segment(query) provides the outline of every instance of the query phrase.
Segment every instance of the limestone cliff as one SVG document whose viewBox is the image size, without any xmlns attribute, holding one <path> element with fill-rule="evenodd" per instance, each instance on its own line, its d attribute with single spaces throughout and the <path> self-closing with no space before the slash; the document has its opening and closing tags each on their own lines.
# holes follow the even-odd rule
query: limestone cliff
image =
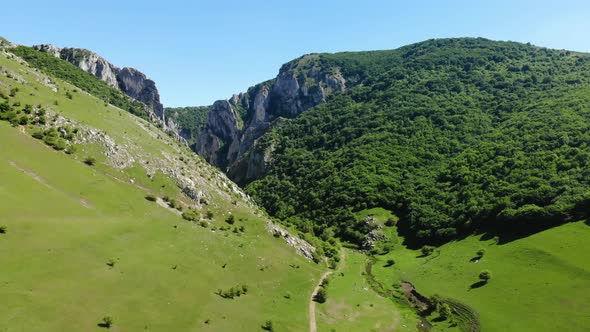
<svg viewBox="0 0 590 332">
<path fill-rule="evenodd" d="M 232 96 L 229 100 L 218 101 L 211 107 L 205 127 L 201 130 L 194 148 L 196 152 L 205 158 L 208 162 L 225 170 L 235 182 L 244 183 L 263 175 L 267 164 L 272 160 L 273 143 L 258 144 L 259 139 L 281 118 L 294 118 L 306 110 L 324 102 L 329 94 L 346 90 L 346 80 L 337 68 L 321 68 L 318 55 L 307 55 L 283 65 L 275 79 L 260 84 L 251 88 L 245 93 Z"/>
<path fill-rule="evenodd" d="M 69 62 L 87 72 L 95 76 L 105 82 L 109 85 L 120 90 L 132 98 L 137 100 L 145 104 L 154 112 L 157 117 L 165 122 L 164 108 L 160 102 L 159 93 L 153 80 L 148 79 L 146 75 L 135 69 L 126 67 L 120 68 L 112 64 L 102 57 L 95 53 L 86 49 L 74 48 L 59 48 L 52 45 L 44 44 L 32 46 L 35 49 L 45 52 Z"/>
</svg>

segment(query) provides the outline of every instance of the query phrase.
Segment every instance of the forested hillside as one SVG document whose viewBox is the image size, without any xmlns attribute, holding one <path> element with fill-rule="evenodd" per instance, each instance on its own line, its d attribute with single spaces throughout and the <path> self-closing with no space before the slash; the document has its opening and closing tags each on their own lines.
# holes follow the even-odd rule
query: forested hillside
<svg viewBox="0 0 590 332">
<path fill-rule="evenodd" d="M 259 146 L 274 146 L 273 156 L 266 175 L 247 186 L 248 192 L 274 216 L 287 220 L 303 231 L 327 236 L 334 233 L 353 243 L 361 243 L 370 226 L 355 219 L 352 212 L 373 207 L 382 207 L 394 211 L 400 218 L 399 226 L 405 235 L 419 242 L 444 242 L 473 230 L 534 231 L 572 220 L 587 217 L 590 200 L 590 55 L 543 48 L 512 42 L 498 42 L 481 39 L 445 39 L 428 41 L 388 51 L 328 54 L 318 55 L 316 66 L 340 71 L 348 79 L 346 92 L 331 95 L 326 102 L 303 113 L 299 117 L 281 122 L 261 139 Z"/>
</svg>

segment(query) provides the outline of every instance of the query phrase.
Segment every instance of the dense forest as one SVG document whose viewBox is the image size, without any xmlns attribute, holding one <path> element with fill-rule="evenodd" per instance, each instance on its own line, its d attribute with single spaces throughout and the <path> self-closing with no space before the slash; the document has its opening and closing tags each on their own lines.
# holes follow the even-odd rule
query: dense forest
<svg viewBox="0 0 590 332">
<path fill-rule="evenodd" d="M 389 51 L 321 54 L 317 60 L 322 68 L 338 68 L 349 80 L 349 89 L 294 119 L 283 121 L 261 139 L 260 144 L 275 144 L 273 159 L 265 176 L 249 184 L 246 189 L 271 214 L 296 226 L 302 231 L 326 237 L 335 234 L 348 242 L 361 244 L 369 226 L 354 217 L 353 212 L 373 207 L 388 208 L 400 217 L 400 229 L 419 243 L 441 243 L 476 230 L 491 229 L 507 231 L 542 228 L 589 216 L 590 199 L 590 55 L 542 48 L 520 43 L 491 41 L 479 38 L 432 40 Z"/>
</svg>

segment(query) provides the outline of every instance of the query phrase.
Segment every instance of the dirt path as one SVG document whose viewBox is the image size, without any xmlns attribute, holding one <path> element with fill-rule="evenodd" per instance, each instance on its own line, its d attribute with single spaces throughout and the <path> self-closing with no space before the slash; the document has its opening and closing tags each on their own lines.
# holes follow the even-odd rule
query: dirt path
<svg viewBox="0 0 590 332">
<path fill-rule="evenodd" d="M 318 283 L 314 289 L 311 295 L 309 305 L 309 320 L 310 332 L 317 332 L 316 313 L 316 302 L 314 301 L 314 297 L 320 289 L 321 285 L 325 279 L 331 275 L 335 271 L 326 271 L 321 277 Z M 340 253 L 341 258 L 340 263 L 338 270 L 345 266 L 345 261 L 346 255 L 343 249 Z"/>
</svg>

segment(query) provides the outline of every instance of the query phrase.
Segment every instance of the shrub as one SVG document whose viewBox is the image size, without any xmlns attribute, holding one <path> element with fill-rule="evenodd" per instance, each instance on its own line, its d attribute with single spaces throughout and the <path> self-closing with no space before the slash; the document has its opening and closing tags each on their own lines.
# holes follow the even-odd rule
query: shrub
<svg viewBox="0 0 590 332">
<path fill-rule="evenodd" d="M 24 115 L 19 118 L 18 123 L 21 125 L 27 125 L 29 121 L 28 117 Z"/>
<path fill-rule="evenodd" d="M 233 214 L 230 214 L 225 220 L 225 222 L 231 225 L 235 223 L 235 218 Z"/>
<path fill-rule="evenodd" d="M 385 223 L 385 225 L 391 227 L 391 226 L 395 226 L 397 223 L 397 219 L 392 217 L 390 217 L 390 219 L 389 217 Z"/>
<path fill-rule="evenodd" d="M 67 146 L 67 144 L 65 140 L 60 138 L 56 140 L 55 141 L 52 147 L 56 150 L 59 151 L 60 151 L 64 150 Z"/>
<path fill-rule="evenodd" d="M 200 219 L 199 213 L 197 211 L 193 210 L 187 210 L 182 213 L 182 217 L 186 220 L 191 221 L 196 221 Z M 202 227 L 202 224 L 201 225 Z"/>
<path fill-rule="evenodd" d="M 266 331 L 270 331 L 270 332 L 274 331 L 274 330 L 273 326 L 272 321 L 269 320 L 267 321 L 262 325 L 262 329 Z"/>
<path fill-rule="evenodd" d="M 94 166 L 96 163 L 96 159 L 92 157 L 87 157 L 86 159 L 85 157 L 84 163 L 89 166 Z"/>
<path fill-rule="evenodd" d="M 432 246 L 431 246 L 426 245 L 421 248 L 421 254 L 424 256 L 428 256 L 432 254 L 434 252 L 435 248 Z"/>
<path fill-rule="evenodd" d="M 216 293 L 218 295 L 222 297 L 222 298 L 231 299 L 247 294 L 248 290 L 248 286 L 246 285 L 238 285 L 226 290 L 219 289 Z"/>
<path fill-rule="evenodd" d="M 145 199 L 152 202 L 154 202 L 158 199 L 154 196 L 155 195 L 149 194 L 145 196 Z"/>
<path fill-rule="evenodd" d="M 323 303 L 326 301 L 327 297 L 327 293 L 325 289 L 325 288 L 321 287 L 318 291 L 314 296 L 313 299 L 314 301 L 319 303 Z"/>
<path fill-rule="evenodd" d="M 67 154 L 74 154 L 77 150 L 76 146 L 72 145 L 69 145 L 65 150 L 64 152 Z"/>
<path fill-rule="evenodd" d="M 485 254 L 485 249 L 479 249 L 476 254 L 479 258 L 482 258 Z"/>
<path fill-rule="evenodd" d="M 492 275 L 491 271 L 487 270 L 483 270 L 479 275 L 479 279 L 487 283 L 492 277 Z"/>
<path fill-rule="evenodd" d="M 451 317 L 452 313 L 452 310 L 450 306 L 446 303 L 443 303 L 438 306 L 438 313 L 441 318 L 445 320 Z"/>
<path fill-rule="evenodd" d="M 44 133 L 41 131 L 36 131 L 31 135 L 36 139 L 43 139 L 44 137 Z"/>
<path fill-rule="evenodd" d="M 109 328 L 114 324 L 113 318 L 109 316 L 105 316 L 104 318 L 103 316 L 101 323 L 97 324 L 102 327 Z"/>
</svg>

